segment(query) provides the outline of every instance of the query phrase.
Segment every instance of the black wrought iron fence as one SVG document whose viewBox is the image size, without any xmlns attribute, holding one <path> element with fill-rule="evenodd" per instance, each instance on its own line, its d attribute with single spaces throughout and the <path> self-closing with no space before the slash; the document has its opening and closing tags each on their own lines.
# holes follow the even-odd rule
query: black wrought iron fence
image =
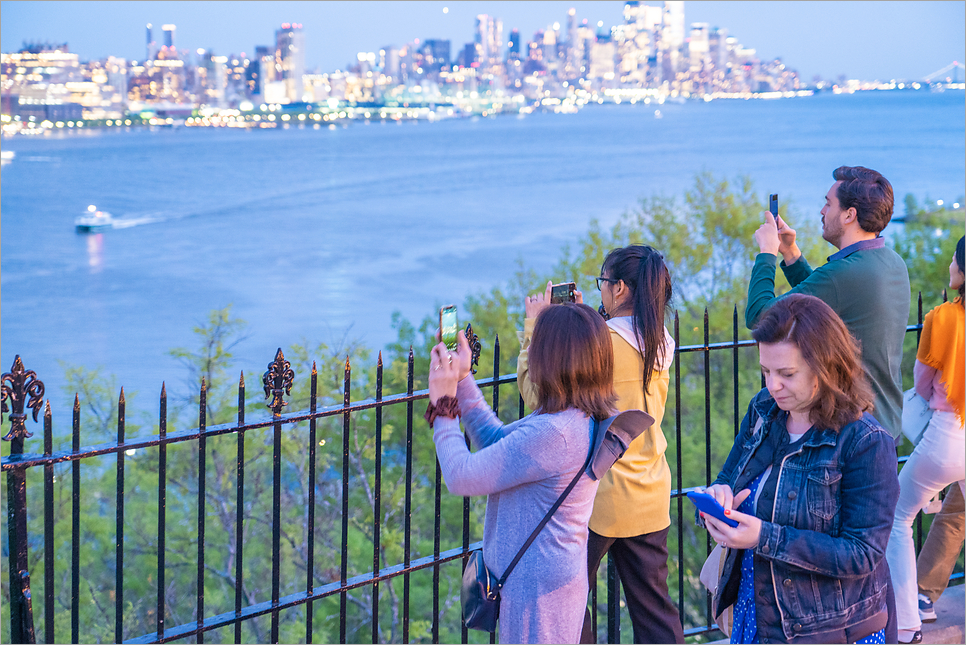
<svg viewBox="0 0 966 645">
<path fill-rule="evenodd" d="M 310 378 L 308 410 L 282 414 L 296 375 L 280 349 L 262 379 L 271 417 L 246 421 L 246 388 L 243 375 L 238 381 L 236 422 L 216 425 L 207 424 L 207 386 L 202 380 L 198 403 L 198 427 L 168 432 L 167 393 L 161 386 L 157 435 L 127 438 L 123 388 L 118 403 L 116 442 L 81 448 L 81 400 L 74 398 L 71 451 L 52 450 L 53 417 L 48 399 L 43 414 L 43 453 L 24 453 L 28 409 L 37 422 L 45 392 L 43 384 L 17 357 L 10 372 L 3 375 L 3 412 L 8 412 L 10 452 L 1 462 L 7 485 L 9 631 L 11 642 L 35 642 L 30 575 L 31 562 L 43 567 L 43 640 L 50 643 L 67 640 L 66 625 L 57 626 L 57 615 L 70 614 L 69 641 L 83 641 L 80 624 L 82 528 L 82 463 L 100 457 L 113 458 L 116 473 L 115 524 L 115 562 L 102 564 L 114 569 L 114 642 L 203 641 L 212 631 L 232 628 L 234 642 L 243 642 L 242 625 L 267 616 L 270 642 L 279 642 L 280 615 L 301 607 L 306 643 L 316 639 L 314 604 L 338 598 L 338 639 L 344 643 L 349 636 L 349 593 L 369 589 L 368 602 L 352 595 L 353 608 L 367 604 L 372 641 L 429 639 L 439 643 L 442 632 L 463 642 L 495 642 L 495 634 L 469 633 L 459 617 L 458 588 L 441 591 L 441 572 L 445 569 L 449 580 L 457 579 L 469 552 L 480 547 L 470 499 L 463 499 L 458 544 L 442 511 L 444 494 L 438 463 L 433 480 L 433 545 L 430 553 L 418 553 L 413 544 L 413 487 L 425 484 L 414 471 L 414 430 L 421 422 L 414 411 L 415 402 L 428 398 L 428 390 L 414 390 L 414 357 L 411 349 L 406 370 L 407 392 L 384 396 L 381 354 L 375 370 L 375 397 L 352 402 L 352 367 L 346 360 L 341 402 L 319 407 L 317 374 L 314 363 Z M 663 426 L 671 444 L 668 455 L 674 473 L 672 537 L 671 576 L 686 636 L 711 635 L 715 630 L 708 595 L 696 585 L 696 573 L 711 547 L 710 538 L 692 527 L 690 510 L 685 505 L 684 439 L 699 432 L 693 425 L 685 432 L 681 363 L 690 355 L 699 355 L 704 363 L 684 376 L 703 381 L 704 484 L 713 477 L 712 400 L 730 389 L 735 435 L 743 413 L 738 365 L 742 350 L 755 346 L 753 340 L 739 340 L 738 309 L 734 310 L 731 341 L 711 343 L 707 311 L 704 318 L 703 343 L 677 347 L 672 376 L 673 392 Z M 125 517 L 125 456 L 157 448 L 156 587 L 155 631 L 126 639 L 124 621 L 130 599 L 125 600 L 125 530 L 145 531 L 146 517 Z M 197 457 L 196 582 L 191 620 L 169 625 L 174 601 L 166 596 L 168 517 L 168 450 L 181 445 L 194 445 Z M 209 440 L 235 435 L 234 508 L 222 500 L 226 513 L 234 513 L 232 575 L 222 572 L 220 581 L 233 588 L 233 609 L 208 616 L 205 601 L 213 568 L 206 561 Z M 253 467 L 246 457 L 246 437 L 258 430 L 271 430 L 271 540 L 270 595 L 262 598 L 245 597 L 245 575 L 253 570 L 245 560 L 246 517 L 246 468 Z M 306 428 L 305 568 L 303 581 L 282 580 L 282 493 L 292 482 L 283 483 L 283 431 Z M 338 472 L 340 490 L 332 496 L 342 507 L 324 521 L 339 516 L 338 577 L 319 585 L 317 532 L 323 528 L 317 515 L 320 475 L 335 487 Z M 55 465 L 69 463 L 71 469 L 70 572 L 55 570 Z M 605 604 L 598 604 L 597 587 L 591 589 L 592 616 L 596 632 L 599 612 L 605 613 L 607 642 L 620 642 L 621 610 L 619 581 L 613 565 L 607 566 Z M 350 538 L 350 486 L 364 487 L 371 510 L 371 561 Z M 354 418 L 371 412 L 373 447 L 368 477 L 350 477 L 350 459 L 359 459 L 350 446 Z M 319 423 L 341 423 L 341 467 L 318 468 Z M 33 467 L 43 470 L 43 536 L 28 530 L 27 475 Z M 383 499 L 387 457 L 403 475 L 402 516 L 388 519 Z M 492 408 L 500 413 L 501 387 L 515 384 L 515 375 L 499 375 L 500 351 L 498 337 L 494 347 L 494 377 L 477 380 L 481 388 L 490 388 Z M 383 441 L 386 411 L 404 409 L 404 434 L 388 453 Z M 384 584 L 394 599 L 391 633 L 387 636 L 380 622 Z M 399 561 L 387 566 L 384 539 L 388 531 L 401 540 Z M 431 571 L 430 598 L 415 593 L 410 581 L 414 574 Z M 58 600 L 55 586 L 69 579 L 69 604 Z M 685 602 L 688 595 L 707 598 L 695 622 L 693 603 Z M 712 372 L 712 353 L 731 351 L 731 355 Z M 363 640 L 359 618 L 351 628 L 352 641 Z M 700 546 L 687 561 L 685 544 L 688 539 Z M 918 323 L 907 328 L 918 335 L 923 325 L 920 296 Z M 730 363 L 730 384 L 722 382 L 721 365 Z M 517 417 L 525 415 L 524 401 L 517 394 Z M 360 560 L 371 563 L 370 571 L 349 564 Z M 419 616 L 430 615 L 429 625 L 414 618 L 413 603 Z M 674 339 L 680 340 L 680 322 L 675 314 Z M 43 543 L 43 557 L 30 556 Z M 731 444 L 714 447 L 726 454 Z M 401 602 L 396 587 L 402 581 Z M 297 590 L 282 594 L 283 586 Z"/>
</svg>

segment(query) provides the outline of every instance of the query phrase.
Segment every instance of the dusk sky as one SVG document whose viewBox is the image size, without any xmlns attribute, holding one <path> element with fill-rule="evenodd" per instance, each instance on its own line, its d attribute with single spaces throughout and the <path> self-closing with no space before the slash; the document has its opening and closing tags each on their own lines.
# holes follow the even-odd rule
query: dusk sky
<svg viewBox="0 0 966 645">
<path fill-rule="evenodd" d="M 136 2 L 42 1 L 4 1 L 0 7 L 0 50 L 15 52 L 26 42 L 66 43 L 83 61 L 113 56 L 142 61 L 145 54 L 145 24 L 154 23 L 156 41 L 161 41 L 161 24 L 175 23 L 178 49 L 211 49 L 217 54 L 252 54 L 255 45 L 273 45 L 274 31 L 283 22 L 302 23 L 306 38 L 306 71 L 326 72 L 346 68 L 359 51 L 377 51 L 386 45 L 402 45 L 415 39 L 450 38 L 454 58 L 465 43 L 472 41 L 475 15 L 485 13 L 503 19 L 505 40 L 513 28 L 518 28 L 525 43 L 536 31 L 558 22 L 565 26 L 567 10 L 574 6 L 578 18 L 610 27 L 622 21 L 623 2 L 524 2 L 502 1 L 439 2 L 260 2 L 154 1 Z M 764 59 L 779 57 L 809 82 L 814 75 L 836 80 L 840 74 L 863 80 L 918 79 L 966 57 L 966 3 L 949 1 L 917 2 L 777 2 L 689 1 L 685 3 L 685 23 L 702 22 L 725 29 Z"/>
</svg>

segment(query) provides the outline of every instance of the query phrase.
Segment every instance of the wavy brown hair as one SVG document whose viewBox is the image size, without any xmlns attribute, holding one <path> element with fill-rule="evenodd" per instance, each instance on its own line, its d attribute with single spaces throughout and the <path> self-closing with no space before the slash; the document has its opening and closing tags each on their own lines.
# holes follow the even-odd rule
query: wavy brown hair
<svg viewBox="0 0 966 645">
<path fill-rule="evenodd" d="M 600 315 L 586 304 L 565 303 L 545 308 L 537 317 L 529 350 L 529 371 L 531 380 L 536 385 L 539 413 L 555 413 L 571 408 L 578 408 L 588 415 L 602 419 L 614 414 L 617 397 L 613 385 L 613 350 L 608 328 Z"/>
<path fill-rule="evenodd" d="M 810 420 L 817 428 L 828 428 L 838 431 L 846 425 L 859 419 L 864 411 L 872 411 L 874 396 L 860 361 L 859 344 L 850 334 L 841 318 L 823 301 L 816 297 L 802 294 L 791 294 L 780 299 L 768 309 L 752 332 L 753 338 L 759 343 L 771 344 L 789 342 L 798 348 L 803 358 L 818 379 L 818 389 L 810 410 Z"/>
</svg>

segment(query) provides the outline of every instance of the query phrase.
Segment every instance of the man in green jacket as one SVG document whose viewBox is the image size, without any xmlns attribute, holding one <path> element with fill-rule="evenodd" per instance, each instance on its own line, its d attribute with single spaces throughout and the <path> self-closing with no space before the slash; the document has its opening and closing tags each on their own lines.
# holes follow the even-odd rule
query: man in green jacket
<svg viewBox="0 0 966 645">
<path fill-rule="evenodd" d="M 775 266 L 779 253 L 782 257 L 781 267 L 792 288 L 788 293 L 805 293 L 822 299 L 841 317 L 852 334 L 860 343 L 863 365 L 875 394 L 873 416 L 896 438 L 901 430 L 902 388 L 900 369 L 902 346 L 910 310 L 910 285 L 907 268 L 900 256 L 886 246 L 880 234 L 892 218 L 894 198 L 891 184 L 878 172 L 862 167 L 842 166 L 833 172 L 834 183 L 827 193 L 822 211 L 823 238 L 839 250 L 828 258 L 827 264 L 812 270 L 795 242 L 796 232 L 781 219 L 765 213 L 766 220 L 753 235 L 760 248 L 752 271 L 745 317 L 747 327 L 753 328 L 765 310 L 775 302 Z"/>
</svg>

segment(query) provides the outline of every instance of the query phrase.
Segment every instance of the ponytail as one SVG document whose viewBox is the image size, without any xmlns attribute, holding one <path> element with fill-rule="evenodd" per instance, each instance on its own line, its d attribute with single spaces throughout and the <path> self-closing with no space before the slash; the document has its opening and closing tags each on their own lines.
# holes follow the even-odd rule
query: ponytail
<svg viewBox="0 0 966 645">
<path fill-rule="evenodd" d="M 667 308 L 672 296 L 672 288 L 669 272 L 660 253 L 647 245 L 635 245 L 612 250 L 605 259 L 603 268 L 614 280 L 622 280 L 630 289 L 633 300 L 633 312 L 632 321 L 634 333 L 640 340 L 644 366 L 643 380 L 645 393 L 648 392 L 652 374 L 666 359 L 665 353 L 666 349 L 664 330 Z"/>
</svg>

